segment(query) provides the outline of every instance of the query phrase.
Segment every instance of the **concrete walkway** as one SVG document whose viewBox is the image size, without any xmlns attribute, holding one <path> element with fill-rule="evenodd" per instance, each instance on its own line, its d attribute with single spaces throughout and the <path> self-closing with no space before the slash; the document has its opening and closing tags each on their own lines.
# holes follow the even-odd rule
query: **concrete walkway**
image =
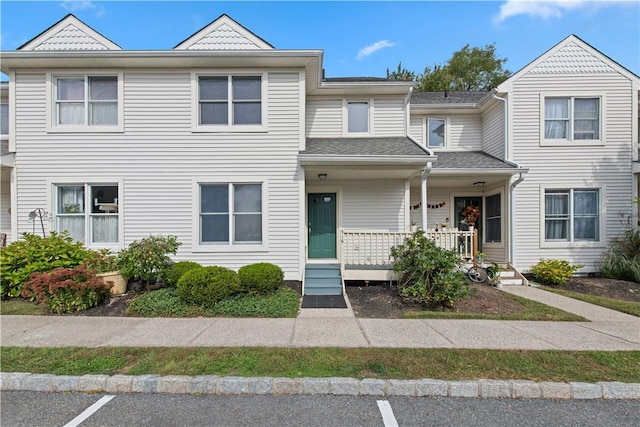
<svg viewBox="0 0 640 427">
<path fill-rule="evenodd" d="M 206 346 L 337 347 L 386 347 L 431 348 L 599 350 L 640 350 L 640 318 L 620 313 L 530 287 L 505 287 L 506 291 L 577 314 L 591 320 L 590 322 L 564 322 L 430 319 L 426 320 L 378 319 L 356 319 L 351 309 L 306 309 L 295 319 L 213 318 L 141 318 L 54 316 L 0 316 L 0 339 L 3 346 L 55 347 L 68 346 L 102 347 L 179 346 L 191 347 Z"/>
</svg>

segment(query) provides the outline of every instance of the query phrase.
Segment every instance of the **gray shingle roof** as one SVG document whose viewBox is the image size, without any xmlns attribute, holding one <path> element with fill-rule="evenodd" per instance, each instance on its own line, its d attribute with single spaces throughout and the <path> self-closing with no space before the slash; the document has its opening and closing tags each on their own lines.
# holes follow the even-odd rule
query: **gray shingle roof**
<svg viewBox="0 0 640 427">
<path fill-rule="evenodd" d="M 299 154 L 314 155 L 357 156 L 413 156 L 422 157 L 426 160 L 429 156 L 427 152 L 417 144 L 407 137 L 372 137 L 368 138 L 308 138 L 306 142 L 306 150 Z"/>
<path fill-rule="evenodd" d="M 433 162 L 433 169 L 518 169 L 515 165 L 503 161 L 484 152 L 478 151 L 448 152 L 436 152 L 437 157 L 437 161 Z"/>
<path fill-rule="evenodd" d="M 354 82 L 396 82 L 398 81 L 390 80 L 385 78 L 377 77 L 334 77 L 332 78 L 323 78 L 323 82 L 336 82 L 340 83 L 345 82 L 343 83 Z"/>
<path fill-rule="evenodd" d="M 476 104 L 478 103 L 491 94 L 491 92 L 483 91 L 470 92 L 466 91 L 451 92 L 447 92 L 445 97 L 445 91 L 439 92 L 413 92 L 411 98 L 411 105 L 418 105 L 449 104 Z"/>
</svg>

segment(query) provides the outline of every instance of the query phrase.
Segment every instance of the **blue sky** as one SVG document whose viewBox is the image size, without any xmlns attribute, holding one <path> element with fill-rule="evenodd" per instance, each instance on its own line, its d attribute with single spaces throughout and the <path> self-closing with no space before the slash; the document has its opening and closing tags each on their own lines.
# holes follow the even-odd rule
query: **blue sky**
<svg viewBox="0 0 640 427">
<path fill-rule="evenodd" d="M 629 0 L 592 1 L 574 0 L 432 1 L 367 1 L 345 2 L 339 1 L 229 2 L 207 1 L 19 1 L 0 0 L 1 50 L 12 50 L 34 37 L 70 12 L 94 29 L 127 50 L 170 49 L 219 16 L 225 13 L 276 47 L 282 49 L 323 49 L 326 77 L 361 76 L 385 76 L 387 68 L 394 69 L 400 60 L 405 68 L 420 73 L 426 65 L 444 64 L 451 54 L 465 45 L 480 46 L 495 42 L 498 56 L 508 59 L 507 68 L 515 72 L 570 34 L 574 34 L 636 74 L 640 74 L 640 2 Z"/>
</svg>

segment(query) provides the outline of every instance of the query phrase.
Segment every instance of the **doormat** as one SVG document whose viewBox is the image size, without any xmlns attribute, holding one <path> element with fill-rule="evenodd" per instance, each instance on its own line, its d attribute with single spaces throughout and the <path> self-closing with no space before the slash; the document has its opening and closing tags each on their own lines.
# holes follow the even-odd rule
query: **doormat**
<svg viewBox="0 0 640 427">
<path fill-rule="evenodd" d="M 301 308 L 347 308 L 347 305 L 343 296 L 344 295 L 304 295 L 303 298 Z"/>
</svg>

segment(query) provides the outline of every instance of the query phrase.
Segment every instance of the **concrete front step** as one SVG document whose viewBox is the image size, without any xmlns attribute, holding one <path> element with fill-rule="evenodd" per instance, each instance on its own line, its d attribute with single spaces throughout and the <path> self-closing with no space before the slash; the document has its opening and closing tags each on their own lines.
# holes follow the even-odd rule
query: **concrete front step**
<svg viewBox="0 0 640 427">
<path fill-rule="evenodd" d="M 304 295 L 342 295 L 342 281 L 340 267 L 338 264 L 307 264 L 305 270 Z"/>
<path fill-rule="evenodd" d="M 305 277 L 308 279 L 316 278 L 323 279 L 341 279 L 340 269 L 316 269 L 312 268 L 305 271 Z"/>
</svg>

